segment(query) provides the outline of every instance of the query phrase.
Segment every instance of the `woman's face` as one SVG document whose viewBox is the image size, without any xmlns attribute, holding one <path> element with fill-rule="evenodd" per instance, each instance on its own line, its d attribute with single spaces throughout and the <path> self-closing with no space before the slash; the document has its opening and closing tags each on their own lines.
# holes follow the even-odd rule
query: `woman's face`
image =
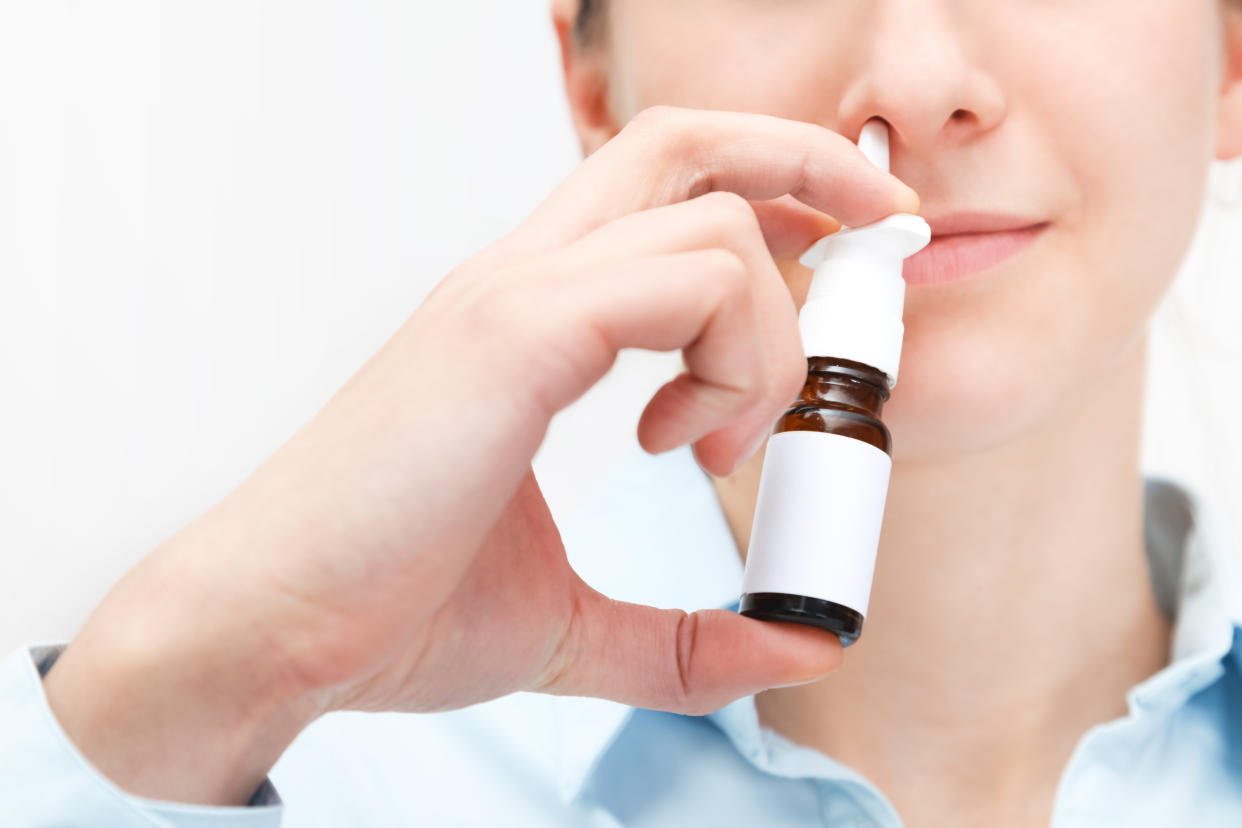
<svg viewBox="0 0 1242 828">
<path fill-rule="evenodd" d="M 1224 83 L 1239 65 L 1238 8 L 1213 0 L 609 0 L 596 41 L 578 53 L 576 72 L 596 72 L 605 105 L 593 115 L 587 96 L 570 93 L 583 142 L 590 150 L 640 110 L 654 104 L 760 112 L 817 123 L 856 140 L 863 122 L 878 115 L 890 123 L 892 172 L 920 193 L 925 218 L 966 211 L 1012 214 L 1049 226 L 1019 254 L 961 281 L 908 285 L 900 380 L 885 411 L 897 459 L 925 458 L 994 446 L 1062 416 L 1136 355 L 1148 317 L 1175 274 L 1197 224 L 1212 158 L 1233 155 L 1240 136 L 1226 134 Z M 780 266 L 800 307 L 810 273 L 792 261 Z"/>
</svg>

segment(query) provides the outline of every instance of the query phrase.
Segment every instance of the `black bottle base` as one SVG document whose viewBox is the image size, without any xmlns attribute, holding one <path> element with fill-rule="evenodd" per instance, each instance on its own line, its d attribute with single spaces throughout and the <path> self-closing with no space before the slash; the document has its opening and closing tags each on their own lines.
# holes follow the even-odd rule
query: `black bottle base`
<svg viewBox="0 0 1242 828">
<path fill-rule="evenodd" d="M 863 616 L 854 610 L 837 603 L 812 597 L 781 593 L 760 592 L 743 594 L 740 599 L 739 614 L 760 620 L 789 621 L 817 627 L 837 634 L 846 648 L 857 640 L 861 633 Z"/>
</svg>

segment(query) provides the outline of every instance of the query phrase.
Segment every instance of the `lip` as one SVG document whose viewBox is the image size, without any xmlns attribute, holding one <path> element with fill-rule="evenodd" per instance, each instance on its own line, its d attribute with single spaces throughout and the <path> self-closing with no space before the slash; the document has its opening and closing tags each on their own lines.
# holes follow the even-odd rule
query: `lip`
<svg viewBox="0 0 1242 828">
<path fill-rule="evenodd" d="M 959 281 L 983 273 L 1018 254 L 1032 244 L 1048 226 L 1049 222 L 1011 215 L 976 212 L 961 212 L 927 219 L 932 231 L 932 240 L 928 246 L 904 262 L 903 276 L 908 284 L 928 285 Z"/>
</svg>

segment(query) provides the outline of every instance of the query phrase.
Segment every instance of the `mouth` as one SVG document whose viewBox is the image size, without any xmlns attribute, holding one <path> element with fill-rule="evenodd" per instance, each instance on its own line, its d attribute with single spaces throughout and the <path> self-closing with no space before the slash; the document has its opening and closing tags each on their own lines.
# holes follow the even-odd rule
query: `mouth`
<svg viewBox="0 0 1242 828">
<path fill-rule="evenodd" d="M 932 240 L 928 246 L 904 262 L 903 276 L 908 285 L 928 285 L 954 282 L 988 273 L 998 269 L 998 265 L 1016 256 L 1028 247 L 1050 226 L 1050 222 L 1009 215 L 978 213 L 957 213 L 927 220 L 932 230 Z"/>
</svg>

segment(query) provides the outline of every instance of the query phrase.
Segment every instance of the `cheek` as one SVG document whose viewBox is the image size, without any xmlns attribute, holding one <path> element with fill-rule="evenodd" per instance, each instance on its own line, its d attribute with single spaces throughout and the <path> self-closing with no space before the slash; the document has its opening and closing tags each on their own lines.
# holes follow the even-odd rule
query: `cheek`
<svg viewBox="0 0 1242 828">
<path fill-rule="evenodd" d="M 1058 184 L 1053 226 L 1038 245 L 975 283 L 913 288 L 908 293 L 901 380 L 886 411 L 898 456 L 921 457 L 996 446 L 1065 413 L 1067 406 L 1081 405 L 1130 355 L 1150 316 L 1176 274 L 1198 223 L 1213 149 L 1215 64 L 1203 47 L 1214 42 L 1213 8 L 1201 1 L 1157 0 L 1130 16 L 1055 34 L 1032 25 L 1023 46 L 993 59 L 1009 79 L 1010 112 L 994 139 L 1024 144 L 1023 156 Z M 1015 172 L 1011 181 L 1030 181 L 1030 176 Z"/>
<path fill-rule="evenodd" d="M 900 382 L 886 411 L 898 458 L 922 458 L 993 447 L 1034 429 L 1091 399 L 1091 390 L 1117 371 L 1145 330 L 1150 316 L 1175 274 L 1194 231 L 1203 193 L 1196 185 L 1199 168 L 1187 169 L 1181 186 L 1103 188 L 1049 228 L 1042 239 L 1020 255 L 975 280 L 940 286 L 914 286 L 908 289 Z"/>
<path fill-rule="evenodd" d="M 1213 144 L 1217 57 L 1205 46 L 1218 46 L 1219 10 L 1215 0 L 1054 0 L 1022 4 L 1015 12 L 977 17 L 971 57 L 1007 94 L 1007 117 L 966 152 L 990 167 L 984 183 L 964 191 L 961 181 L 943 183 L 942 191 L 976 203 L 1018 204 L 1026 196 L 1055 223 L 1042 240 L 1019 258 L 976 280 L 951 285 L 911 287 L 907 295 L 901 379 L 885 412 L 897 457 L 927 457 L 995 446 L 1062 414 L 1116 368 L 1146 327 L 1147 319 L 1175 274 L 1198 221 Z M 614 105 L 620 122 L 653 103 L 761 112 L 831 125 L 850 79 L 813 27 L 799 26 L 772 9 L 737 20 L 746 4 L 720 3 L 711 14 L 679 13 L 664 0 L 633 0 L 615 32 Z M 804 298 L 810 273 L 791 262 L 780 267 L 799 306 Z M 916 161 L 935 183 L 935 158 Z M 682 0 L 691 11 L 700 0 Z"/>
<path fill-rule="evenodd" d="M 1018 94 L 1031 102 L 1031 122 L 1040 124 L 1045 144 L 1054 148 L 1072 180 L 1077 197 L 1066 213 L 1080 255 L 1118 301 L 1132 296 L 1134 304 L 1145 308 L 1179 261 L 1199 219 L 1214 145 L 1217 65 L 1209 47 L 1219 40 L 1218 0 L 1150 0 L 1144 3 L 1124 3 L 1127 14 L 1113 14 L 1061 36 L 1061 59 L 1050 61 L 1046 69 L 1032 75 Z"/>
</svg>

